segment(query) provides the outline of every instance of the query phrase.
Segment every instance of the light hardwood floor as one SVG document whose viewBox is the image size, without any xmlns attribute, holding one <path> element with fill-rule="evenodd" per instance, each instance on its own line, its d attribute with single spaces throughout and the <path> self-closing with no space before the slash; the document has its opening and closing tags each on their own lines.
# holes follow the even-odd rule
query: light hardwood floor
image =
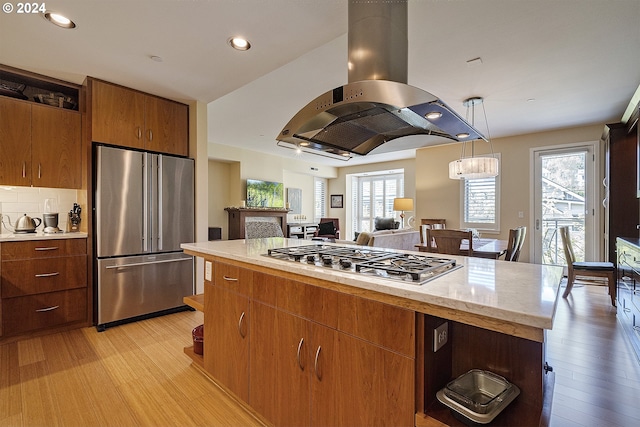
<svg viewBox="0 0 640 427">
<path fill-rule="evenodd" d="M 551 427 L 563 426 L 640 426 L 640 364 L 615 317 L 615 308 L 611 306 L 606 286 L 586 286 L 575 287 L 567 299 L 560 298 L 553 329 L 547 333 L 547 360 L 554 369 L 556 379 L 552 410 Z"/>
<path fill-rule="evenodd" d="M 93 327 L 24 340 L 0 346 L 0 426 L 257 426 L 261 424 L 191 365 L 181 349 L 191 343 L 190 330 L 204 320 L 201 312 L 184 312 L 111 328 L 100 334 Z M 640 365 L 615 320 L 615 312 L 603 287 L 584 286 L 574 288 L 569 299 L 559 301 L 554 329 L 548 333 L 547 360 L 554 369 L 556 380 L 552 411 L 551 426 L 640 426 Z"/>
</svg>

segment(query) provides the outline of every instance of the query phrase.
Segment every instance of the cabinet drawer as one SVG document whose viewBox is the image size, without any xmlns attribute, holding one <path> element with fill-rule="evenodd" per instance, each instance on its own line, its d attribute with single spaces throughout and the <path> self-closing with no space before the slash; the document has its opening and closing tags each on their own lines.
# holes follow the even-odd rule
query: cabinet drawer
<svg viewBox="0 0 640 427">
<path fill-rule="evenodd" d="M 2 307 L 3 333 L 7 336 L 61 325 L 74 322 L 87 321 L 87 293 L 86 288 L 78 289 L 41 294 L 3 300 Z"/>
<path fill-rule="evenodd" d="M 232 265 L 216 261 L 214 264 L 214 281 L 215 285 L 219 286 L 244 295 L 248 296 L 250 295 L 252 279 L 252 271 Z"/>
<path fill-rule="evenodd" d="M 86 248 L 86 239 L 82 238 L 76 239 L 62 239 L 33 241 L 13 242 L 5 242 L 0 245 L 2 261 L 22 259 L 31 259 L 55 257 L 70 255 L 83 255 L 87 253 Z"/>
<path fill-rule="evenodd" d="M 86 255 L 76 255 L 76 256 L 27 260 L 7 261 L 2 263 L 1 290 L 2 299 L 82 287 L 87 287 L 87 278 Z"/>
<path fill-rule="evenodd" d="M 278 286 L 276 289 L 277 307 L 282 310 L 286 311 L 321 324 L 334 329 L 338 327 L 338 300 L 342 295 L 335 291 L 307 284 L 299 281 L 286 279 L 282 279 L 273 283 Z"/>
<path fill-rule="evenodd" d="M 338 329 L 349 334 L 356 336 L 378 345 L 412 358 L 415 357 L 415 312 L 383 303 L 351 295 L 342 295 L 339 299 L 339 320 Z"/>
</svg>

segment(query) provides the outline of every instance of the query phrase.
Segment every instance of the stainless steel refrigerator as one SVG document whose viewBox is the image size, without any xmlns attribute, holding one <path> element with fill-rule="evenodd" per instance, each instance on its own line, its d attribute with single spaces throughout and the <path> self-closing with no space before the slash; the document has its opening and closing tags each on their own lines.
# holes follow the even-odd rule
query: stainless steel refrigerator
<svg viewBox="0 0 640 427">
<path fill-rule="evenodd" d="M 183 297 L 194 293 L 194 261 L 192 256 L 183 253 L 179 244 L 194 241 L 194 163 L 191 159 L 97 145 L 95 155 L 95 213 L 94 220 L 97 287 L 95 297 L 97 330 L 103 330 L 108 326 L 144 316 L 159 314 L 184 308 Z"/>
</svg>

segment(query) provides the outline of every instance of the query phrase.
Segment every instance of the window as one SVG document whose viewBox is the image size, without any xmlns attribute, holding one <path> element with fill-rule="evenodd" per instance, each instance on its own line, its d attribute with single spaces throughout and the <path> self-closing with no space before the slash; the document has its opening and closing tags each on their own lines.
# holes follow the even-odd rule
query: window
<svg viewBox="0 0 640 427">
<path fill-rule="evenodd" d="M 461 180 L 461 228 L 473 228 L 478 230 L 499 231 L 499 207 L 500 205 L 499 176 L 495 177 L 474 179 L 465 179 Z"/>
<path fill-rule="evenodd" d="M 375 217 L 394 217 L 393 202 L 394 198 L 404 196 L 404 175 L 403 171 L 383 171 L 375 174 L 370 173 L 366 176 L 356 176 L 352 181 L 352 212 L 354 213 L 352 217 L 352 230 L 359 232 L 366 232 L 371 231 L 374 227 L 374 221 Z"/>
<path fill-rule="evenodd" d="M 322 178 L 314 177 L 314 222 L 319 222 L 321 218 L 326 217 L 327 215 L 327 205 L 326 201 L 327 185 L 327 180 Z"/>
</svg>

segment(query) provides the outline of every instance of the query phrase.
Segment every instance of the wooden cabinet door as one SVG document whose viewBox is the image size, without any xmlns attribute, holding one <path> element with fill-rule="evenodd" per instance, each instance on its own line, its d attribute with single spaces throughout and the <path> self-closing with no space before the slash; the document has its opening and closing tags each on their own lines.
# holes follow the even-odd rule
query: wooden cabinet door
<svg viewBox="0 0 640 427">
<path fill-rule="evenodd" d="M 98 81 L 92 79 L 92 99 L 91 112 L 92 140 L 127 147 L 144 149 L 144 104 L 145 94 L 122 87 Z"/>
<path fill-rule="evenodd" d="M 275 424 L 279 426 L 298 426 L 302 427 L 309 426 L 311 422 L 310 415 L 311 408 L 310 391 L 310 384 L 313 367 L 313 360 L 311 356 L 310 322 L 301 318 L 279 310 L 277 316 L 278 339 L 277 348 L 277 399 L 275 403 L 277 416 Z"/>
<path fill-rule="evenodd" d="M 247 297 L 214 285 L 205 284 L 205 326 L 204 349 L 204 365 L 206 370 L 222 384 L 242 400 L 248 402 L 249 396 L 249 324 L 250 320 L 249 311 L 249 301 Z"/>
<path fill-rule="evenodd" d="M 27 186 L 31 185 L 31 105 L 25 102 L 0 97 L 0 185 L 10 185 Z"/>
<path fill-rule="evenodd" d="M 251 311 L 250 391 L 250 406 L 276 426 L 289 426 L 304 427 L 310 425 L 310 373 L 312 369 L 311 359 L 309 355 L 309 321 L 264 304 L 252 302 Z"/>
<path fill-rule="evenodd" d="M 275 308 L 252 300 L 251 305 L 251 314 L 250 335 L 251 349 L 249 360 L 250 384 L 249 402 L 252 407 L 265 418 L 276 425 L 280 425 L 277 421 L 277 410 L 276 403 L 278 399 L 278 384 L 277 380 L 278 374 L 278 344 L 280 332 L 275 333 L 277 324 Z"/>
<path fill-rule="evenodd" d="M 310 323 L 311 334 L 309 342 L 310 364 L 309 369 L 311 377 L 311 426 L 339 426 L 341 417 L 340 411 L 343 406 L 352 404 L 348 401 L 352 394 L 347 390 L 341 390 L 340 374 L 338 352 L 338 331 L 314 323 Z M 365 425 L 364 421 L 353 425 Z"/>
<path fill-rule="evenodd" d="M 81 115 L 77 112 L 44 106 L 34 105 L 32 109 L 32 185 L 40 187 L 67 188 L 81 188 L 82 180 L 81 133 Z"/>
<path fill-rule="evenodd" d="M 395 425 L 414 426 L 414 360 L 369 343 L 361 339 L 314 324 L 312 330 L 314 368 L 312 374 L 312 394 L 311 398 L 312 416 L 311 425 L 332 425 L 337 426 L 374 425 L 378 426 Z"/>
<path fill-rule="evenodd" d="M 186 156 L 188 153 L 188 106 L 168 100 L 151 96 L 145 96 L 145 146 L 147 150 Z"/>
</svg>

